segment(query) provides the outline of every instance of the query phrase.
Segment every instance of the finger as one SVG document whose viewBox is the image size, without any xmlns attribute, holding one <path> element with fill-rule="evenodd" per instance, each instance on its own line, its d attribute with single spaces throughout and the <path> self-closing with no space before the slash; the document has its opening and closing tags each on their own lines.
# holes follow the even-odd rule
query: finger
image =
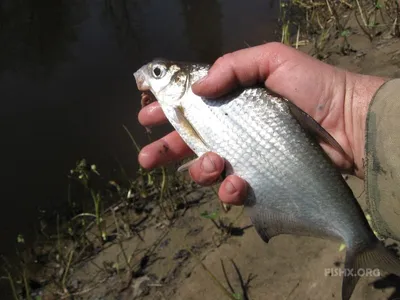
<svg viewBox="0 0 400 300">
<path fill-rule="evenodd" d="M 169 134 L 158 140 L 144 147 L 139 154 L 139 162 L 142 167 L 146 169 L 151 169 L 168 163 L 173 161 L 180 160 L 193 154 L 192 150 L 189 148 L 176 131 L 174 131 Z"/>
<path fill-rule="evenodd" d="M 141 125 L 146 126 L 150 126 L 166 124 L 168 122 L 166 117 L 161 107 L 158 102 L 154 102 L 150 104 L 141 109 L 138 116 L 138 119 Z"/>
<path fill-rule="evenodd" d="M 231 175 L 224 180 L 220 187 L 219 192 L 219 197 L 221 201 L 227 204 L 238 205 L 243 205 L 245 200 L 247 196 L 247 190 L 248 186 L 247 182 L 237 176 Z"/>
<path fill-rule="evenodd" d="M 346 76 L 345 72 L 318 60 L 297 50 L 279 43 L 270 43 L 259 46 L 240 50 L 226 55 L 218 59 L 210 70 L 208 75 L 192 87 L 194 93 L 207 97 L 218 97 L 238 86 L 249 86 L 259 82 L 263 82 L 272 91 L 290 100 L 311 116 L 333 135 L 346 151 L 348 157 L 352 157 L 348 137 L 336 133 L 344 114 L 343 103 L 346 92 Z M 328 153 L 335 162 L 340 162 L 339 166 L 343 164 L 343 156 L 326 144 L 324 149 L 329 149 Z M 345 158 L 345 168 L 351 163 L 351 159 Z"/>
<path fill-rule="evenodd" d="M 290 100 L 318 119 L 324 118 L 329 108 L 329 103 L 333 85 L 337 87 L 339 82 L 344 83 L 345 74 L 337 69 L 291 47 L 286 46 L 280 43 L 269 43 L 262 45 L 244 49 L 224 55 L 214 63 L 207 76 L 192 86 L 193 92 L 203 97 L 218 97 L 230 91 L 237 86 L 250 86 L 256 83 L 263 82 L 272 91 Z"/>
<path fill-rule="evenodd" d="M 209 152 L 200 157 L 189 169 L 189 172 L 193 180 L 197 183 L 203 186 L 208 186 L 216 182 L 219 178 L 221 174 L 224 169 L 224 159 L 219 156 L 215 153 Z"/>
</svg>

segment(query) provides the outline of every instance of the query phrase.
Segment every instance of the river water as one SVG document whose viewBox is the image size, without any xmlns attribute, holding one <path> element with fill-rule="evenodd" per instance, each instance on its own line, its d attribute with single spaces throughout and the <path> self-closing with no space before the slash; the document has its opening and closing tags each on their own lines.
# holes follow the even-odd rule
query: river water
<svg viewBox="0 0 400 300">
<path fill-rule="evenodd" d="M 142 146 L 147 140 L 144 129 L 138 124 L 137 115 L 140 108 L 140 98 L 132 74 L 139 67 L 155 57 L 189 61 L 212 62 L 224 53 L 278 39 L 278 23 L 279 3 L 268 0 L 174 0 L 164 1 L 148 0 L 144 1 L 126 0 L 2 0 L 0 4 L 0 97 L 2 106 L 0 119 L 2 164 L 1 181 L 0 253 L 7 253 L 13 250 L 15 238 L 18 233 L 30 235 L 39 209 L 49 210 L 67 199 L 67 175 L 77 160 L 83 157 L 98 165 L 100 171 L 105 172 L 115 166 L 117 158 L 132 176 L 137 167 L 137 159 L 131 143 L 121 125 L 126 125 Z M 166 126 L 155 133 L 157 137 L 171 128 Z"/>
</svg>

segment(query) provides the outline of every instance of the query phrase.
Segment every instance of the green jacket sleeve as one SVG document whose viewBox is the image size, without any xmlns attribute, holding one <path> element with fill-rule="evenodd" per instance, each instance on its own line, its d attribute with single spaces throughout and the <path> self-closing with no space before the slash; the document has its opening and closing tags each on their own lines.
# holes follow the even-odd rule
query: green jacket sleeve
<svg viewBox="0 0 400 300">
<path fill-rule="evenodd" d="M 365 157 L 365 168 L 366 172 L 365 183 L 367 203 L 372 220 L 372 224 L 375 230 L 384 238 L 390 238 L 400 241 L 400 78 L 390 80 L 381 86 L 374 96 L 370 104 L 367 117 L 366 132 Z"/>
</svg>

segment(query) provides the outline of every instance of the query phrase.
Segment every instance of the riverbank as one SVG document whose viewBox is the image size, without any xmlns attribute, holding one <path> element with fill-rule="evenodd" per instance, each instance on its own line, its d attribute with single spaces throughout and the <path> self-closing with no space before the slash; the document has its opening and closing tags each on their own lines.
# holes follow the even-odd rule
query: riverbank
<svg viewBox="0 0 400 300">
<path fill-rule="evenodd" d="M 72 206 L 74 214 L 69 218 L 60 218 L 59 226 L 52 230 L 45 226 L 40 231 L 40 242 L 33 248 L 20 252 L 25 262 L 14 282 L 16 293 L 23 292 L 25 286 L 33 296 L 38 295 L 43 299 L 214 299 L 218 298 L 235 299 L 340 299 L 341 277 L 327 275 L 324 271 L 342 266 L 345 255 L 338 243 L 317 239 L 292 236 L 280 236 L 265 245 L 257 235 L 248 218 L 241 214 L 241 208 L 235 207 L 226 213 L 222 209 L 212 189 L 198 187 L 185 177 L 177 178 L 172 170 L 158 170 L 148 173 L 141 171 L 136 181 L 125 177 L 105 179 L 101 177 L 101 168 L 81 162 L 72 174 L 87 202 L 95 205 L 83 207 Z M 290 42 L 305 52 L 318 57 L 326 62 L 351 71 L 387 77 L 399 77 L 400 62 L 400 41 L 390 27 L 371 39 L 355 19 L 350 17 L 344 35 L 338 35 L 331 31 L 322 48 L 312 41 L 312 35 L 298 37 L 294 35 Z M 400 291 L 392 275 L 381 278 L 362 278 L 352 299 L 392 299 L 400 296 Z M 348 182 L 364 209 L 363 182 L 351 176 Z M 109 209 L 100 205 L 104 200 L 115 204 Z M 342 47 L 345 39 L 348 46 Z"/>
</svg>

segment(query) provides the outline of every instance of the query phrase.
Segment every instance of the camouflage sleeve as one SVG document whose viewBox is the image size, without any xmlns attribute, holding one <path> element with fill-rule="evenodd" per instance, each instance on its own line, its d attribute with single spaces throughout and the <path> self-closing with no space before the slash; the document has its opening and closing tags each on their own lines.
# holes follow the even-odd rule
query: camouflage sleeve
<svg viewBox="0 0 400 300">
<path fill-rule="evenodd" d="M 366 179 L 365 184 L 368 209 L 371 216 L 374 229 L 384 238 L 390 238 L 400 241 L 400 78 L 390 80 L 381 86 L 374 96 L 369 107 L 367 118 L 366 130 L 365 161 Z"/>
</svg>

